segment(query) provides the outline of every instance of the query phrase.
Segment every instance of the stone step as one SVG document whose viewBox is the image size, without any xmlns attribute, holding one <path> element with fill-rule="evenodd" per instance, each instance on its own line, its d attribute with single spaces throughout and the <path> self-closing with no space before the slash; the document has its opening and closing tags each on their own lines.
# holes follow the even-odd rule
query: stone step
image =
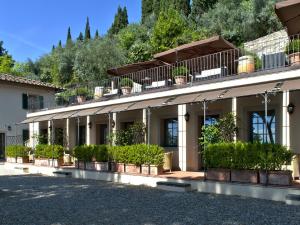
<svg viewBox="0 0 300 225">
<path fill-rule="evenodd" d="M 72 172 L 60 171 L 55 171 L 53 172 L 54 176 L 59 177 L 72 177 Z"/>
<path fill-rule="evenodd" d="M 286 204 L 291 205 L 300 205 L 300 195 L 293 194 L 289 194 L 287 195 L 286 196 Z"/>
<path fill-rule="evenodd" d="M 29 173 L 29 168 L 28 167 L 24 167 L 20 166 L 19 167 L 17 166 L 13 168 L 17 170 L 21 170 L 25 173 Z"/>
<path fill-rule="evenodd" d="M 155 183 L 157 184 L 157 188 L 163 190 L 170 191 L 181 192 L 185 192 L 192 191 L 191 184 L 187 183 L 183 183 L 169 182 L 160 181 L 160 182 Z"/>
</svg>

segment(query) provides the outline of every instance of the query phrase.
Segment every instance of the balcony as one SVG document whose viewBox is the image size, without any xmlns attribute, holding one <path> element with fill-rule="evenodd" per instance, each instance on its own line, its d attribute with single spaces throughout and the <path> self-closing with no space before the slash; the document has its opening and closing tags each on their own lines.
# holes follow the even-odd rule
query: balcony
<svg viewBox="0 0 300 225">
<path fill-rule="evenodd" d="M 146 62 L 132 64 L 108 70 L 110 78 L 106 80 L 75 85 L 67 87 L 63 92 L 57 93 L 55 101 L 49 102 L 44 102 L 44 109 L 43 110 L 102 101 L 156 92 L 160 92 L 172 89 L 177 89 L 214 82 L 219 82 L 228 79 L 238 79 L 242 77 L 270 73 L 277 71 L 296 68 L 300 63 L 299 55 L 300 49 L 299 35 L 295 35 L 288 37 L 286 33 L 281 31 L 245 44 L 243 49 L 236 47 L 220 37 L 215 37 L 202 41 L 196 42 L 186 45 L 155 55 L 153 60 Z M 37 102 L 30 102 L 28 106 L 35 106 Z M 35 107 L 29 107 L 31 112 L 37 111 Z"/>
</svg>

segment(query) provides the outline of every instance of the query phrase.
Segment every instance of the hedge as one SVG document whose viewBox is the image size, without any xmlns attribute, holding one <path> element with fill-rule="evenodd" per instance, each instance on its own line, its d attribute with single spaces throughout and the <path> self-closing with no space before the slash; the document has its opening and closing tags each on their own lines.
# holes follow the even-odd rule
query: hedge
<svg viewBox="0 0 300 225">
<path fill-rule="evenodd" d="M 164 154 L 164 149 L 156 145 L 136 144 L 135 145 L 121 146 L 115 146 L 109 147 L 109 155 L 110 159 L 116 162 L 131 164 L 140 165 L 144 164 L 151 165 L 161 165 L 163 164 Z"/>
<path fill-rule="evenodd" d="M 79 161 L 91 162 L 91 161 L 95 160 L 99 162 L 104 162 L 108 161 L 108 150 L 106 145 L 83 145 L 81 146 L 77 146 L 73 149 L 74 153 L 74 155 L 77 159 Z"/>
<path fill-rule="evenodd" d="M 235 143 L 225 143 L 209 144 L 204 151 L 203 154 L 205 166 L 208 168 L 240 169 L 246 169 L 269 170 L 281 170 L 282 166 L 290 164 L 293 157 L 293 153 L 285 147 L 281 145 L 277 144 L 248 143 L 242 142 Z"/>
<path fill-rule="evenodd" d="M 15 157 L 13 158 L 20 157 L 27 157 L 29 153 L 31 150 L 31 148 L 25 146 L 19 145 L 10 145 L 6 147 L 6 151 L 5 152 L 7 157 Z"/>
<path fill-rule="evenodd" d="M 54 158 L 55 159 L 59 159 L 63 158 L 64 152 L 64 147 L 60 145 L 50 145 L 40 144 L 35 147 L 35 154 L 34 152 L 35 158 L 46 158 L 50 159 Z"/>
</svg>

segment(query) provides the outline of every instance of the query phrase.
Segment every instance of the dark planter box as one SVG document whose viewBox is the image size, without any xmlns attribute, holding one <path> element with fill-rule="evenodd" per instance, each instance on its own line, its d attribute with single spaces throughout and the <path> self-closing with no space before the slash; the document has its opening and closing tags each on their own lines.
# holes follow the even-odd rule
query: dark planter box
<svg viewBox="0 0 300 225">
<path fill-rule="evenodd" d="M 141 173 L 144 175 L 149 175 L 150 173 L 150 166 L 148 165 L 141 165 Z"/>
<path fill-rule="evenodd" d="M 110 162 L 108 163 L 109 169 L 108 167 L 109 171 L 114 172 L 116 172 L 116 163 L 114 162 Z"/>
<path fill-rule="evenodd" d="M 13 163 L 17 163 L 17 158 L 15 157 L 6 157 L 6 162 Z"/>
<path fill-rule="evenodd" d="M 292 184 L 292 171 L 286 170 L 288 171 L 268 171 L 268 184 L 275 185 L 279 185 L 288 186 Z M 265 171 L 261 171 L 260 170 L 259 175 L 260 184 L 266 184 L 266 173 Z"/>
<path fill-rule="evenodd" d="M 141 167 L 133 164 L 125 164 L 125 172 L 127 173 L 140 174 L 141 172 Z"/>
<path fill-rule="evenodd" d="M 206 179 L 209 180 L 221 181 L 225 181 L 229 182 L 230 180 L 230 170 L 228 169 L 221 169 L 215 168 L 211 168 L 206 171 Z"/>
<path fill-rule="evenodd" d="M 75 168 L 84 170 L 86 167 L 85 162 L 81 161 L 77 161 L 76 159 L 75 164 Z"/>
<path fill-rule="evenodd" d="M 231 181 L 234 182 L 249 183 L 253 183 L 257 184 L 258 182 L 258 172 L 254 170 L 231 170 Z"/>
<path fill-rule="evenodd" d="M 125 172 L 125 164 L 123 163 L 117 163 L 115 164 L 116 168 L 116 172 L 123 173 Z"/>
<path fill-rule="evenodd" d="M 150 165 L 150 175 L 158 175 L 163 174 L 163 166 Z"/>
<path fill-rule="evenodd" d="M 17 157 L 17 163 L 29 163 L 29 156 L 25 157 Z"/>
<path fill-rule="evenodd" d="M 108 162 L 87 162 L 86 165 L 86 169 L 88 170 L 103 171 L 107 172 L 108 170 Z"/>
</svg>

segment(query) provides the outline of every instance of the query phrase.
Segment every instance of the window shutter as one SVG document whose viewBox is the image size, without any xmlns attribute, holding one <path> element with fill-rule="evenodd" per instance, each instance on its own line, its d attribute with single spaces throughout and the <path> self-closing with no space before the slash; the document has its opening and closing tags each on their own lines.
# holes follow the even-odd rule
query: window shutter
<svg viewBox="0 0 300 225">
<path fill-rule="evenodd" d="M 28 109 L 28 98 L 27 94 L 22 94 L 22 108 L 24 109 Z"/>
<path fill-rule="evenodd" d="M 39 96 L 39 105 L 40 109 L 43 109 L 44 107 L 44 97 L 43 96 Z"/>
</svg>

